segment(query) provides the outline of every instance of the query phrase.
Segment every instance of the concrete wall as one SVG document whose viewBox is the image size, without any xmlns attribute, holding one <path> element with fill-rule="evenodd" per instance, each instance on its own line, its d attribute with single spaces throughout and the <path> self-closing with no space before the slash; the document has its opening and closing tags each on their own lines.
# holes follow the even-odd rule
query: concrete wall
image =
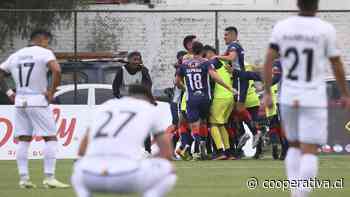
<svg viewBox="0 0 350 197">
<path fill-rule="evenodd" d="M 143 56 L 145 64 L 150 70 L 154 83 L 157 88 L 171 87 L 174 73 L 172 65 L 176 61 L 175 57 L 177 50 L 183 50 L 182 41 L 185 35 L 192 34 L 198 35 L 199 39 L 206 44 L 215 45 L 215 13 L 191 13 L 84 13 L 78 13 L 78 47 L 79 51 L 125 51 L 140 50 Z M 252 13 L 236 12 L 219 12 L 219 26 L 218 30 L 220 43 L 220 50 L 222 53 L 225 49 L 223 41 L 223 30 L 226 26 L 233 25 L 237 26 L 240 32 L 240 40 L 246 50 L 247 61 L 258 64 L 262 63 L 270 34 L 273 26 L 277 21 L 285 18 L 295 13 L 266 13 L 256 12 Z M 345 61 L 350 71 L 350 36 L 350 13 L 339 12 L 335 13 L 320 13 L 320 17 L 334 24 L 338 32 L 338 39 L 339 45 L 342 50 Z M 60 28 L 54 31 L 56 38 L 53 47 L 54 51 L 73 51 L 74 44 L 72 20 L 70 23 L 61 24 Z M 10 47 L 9 45 L 6 50 L 0 54 L 0 60 L 4 60 L 7 55 L 15 50 L 24 46 L 26 42 L 16 38 Z M 138 8 L 145 9 L 143 6 Z"/>
</svg>

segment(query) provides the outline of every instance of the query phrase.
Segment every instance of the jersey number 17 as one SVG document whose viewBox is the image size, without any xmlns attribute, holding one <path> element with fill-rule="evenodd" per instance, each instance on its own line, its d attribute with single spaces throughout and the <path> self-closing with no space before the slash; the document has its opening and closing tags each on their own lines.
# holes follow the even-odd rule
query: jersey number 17
<svg viewBox="0 0 350 197">
<path fill-rule="evenodd" d="M 23 87 L 23 73 L 26 73 L 26 80 L 24 86 L 27 87 L 29 86 L 29 83 L 30 77 L 32 73 L 32 71 L 34 67 L 35 63 L 22 63 L 24 64 L 19 64 L 17 68 L 18 68 L 18 75 L 20 87 Z M 25 72 L 22 71 L 25 70 Z"/>
</svg>

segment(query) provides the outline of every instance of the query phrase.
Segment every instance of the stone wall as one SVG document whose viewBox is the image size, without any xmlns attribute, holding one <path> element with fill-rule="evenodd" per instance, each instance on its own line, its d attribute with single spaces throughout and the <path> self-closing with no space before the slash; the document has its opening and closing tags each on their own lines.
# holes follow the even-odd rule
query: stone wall
<svg viewBox="0 0 350 197">
<path fill-rule="evenodd" d="M 185 35 L 192 34 L 198 35 L 199 39 L 204 43 L 214 45 L 215 43 L 215 13 L 138 13 L 78 13 L 78 50 L 82 52 L 85 51 L 127 51 L 138 50 L 143 54 L 145 64 L 150 70 L 156 88 L 162 88 L 171 86 L 174 74 L 173 63 L 176 61 L 175 56 L 177 51 L 183 49 L 182 42 Z M 294 13 L 277 13 L 255 12 L 251 13 L 241 12 L 221 12 L 218 14 L 219 18 L 218 30 L 220 43 L 220 52 L 223 52 L 225 48 L 223 41 L 223 29 L 227 26 L 236 25 L 240 32 L 240 40 L 246 50 L 247 61 L 260 64 L 263 60 L 271 31 L 273 26 L 278 20 L 283 19 Z M 338 13 L 321 13 L 320 17 L 334 24 L 338 32 L 338 43 L 343 53 L 344 59 L 349 71 L 350 59 L 350 27 L 349 23 L 350 19 L 350 13 L 336 12 Z M 54 51 L 73 51 L 74 47 L 73 26 L 72 21 L 61 25 L 61 27 L 53 32 L 56 36 L 53 46 Z M 23 47 L 26 42 L 19 39 L 15 39 L 12 45 L 7 47 L 5 51 L 0 55 L 0 60 L 3 60 L 8 54 L 16 49 Z"/>
</svg>

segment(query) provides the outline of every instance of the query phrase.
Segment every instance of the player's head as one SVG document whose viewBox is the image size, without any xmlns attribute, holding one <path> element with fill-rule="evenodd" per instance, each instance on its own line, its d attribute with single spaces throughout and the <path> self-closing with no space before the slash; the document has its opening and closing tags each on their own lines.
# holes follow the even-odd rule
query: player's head
<svg viewBox="0 0 350 197">
<path fill-rule="evenodd" d="M 128 60 L 128 66 L 133 67 L 138 67 L 143 64 L 142 59 L 141 53 L 137 51 L 134 51 L 129 53 L 127 58 Z"/>
<path fill-rule="evenodd" d="M 194 42 L 193 42 L 192 46 L 192 50 L 194 55 L 202 55 L 203 49 L 203 44 L 200 42 L 196 41 Z"/>
<path fill-rule="evenodd" d="M 319 0 L 298 0 L 297 2 L 297 6 L 298 6 L 301 12 L 307 12 L 313 14 L 317 12 L 319 3 Z"/>
<path fill-rule="evenodd" d="M 209 45 L 205 45 L 203 48 L 203 57 L 209 59 L 213 59 L 211 58 L 217 55 L 217 50 L 213 47 Z"/>
<path fill-rule="evenodd" d="M 196 36 L 194 35 L 189 35 L 185 37 L 183 41 L 183 45 L 185 49 L 189 52 L 192 52 L 192 45 L 196 38 Z"/>
<path fill-rule="evenodd" d="M 237 40 L 238 36 L 238 29 L 236 27 L 232 26 L 225 28 L 225 30 L 224 39 L 226 44 L 230 44 L 232 42 Z"/>
<path fill-rule="evenodd" d="M 180 65 L 181 65 L 183 61 L 183 57 L 188 53 L 185 51 L 178 51 L 176 56 L 177 60 L 177 64 L 176 62 L 175 67 L 176 68 Z"/>
<path fill-rule="evenodd" d="M 52 38 L 52 34 L 49 31 L 41 29 L 37 29 L 32 32 L 30 36 L 30 40 L 32 44 L 38 45 L 45 48 L 48 48 L 50 42 Z"/>
<path fill-rule="evenodd" d="M 132 84 L 127 86 L 128 92 L 128 96 L 129 96 L 140 99 L 148 101 L 153 104 L 155 101 L 150 89 L 144 85 L 140 84 Z"/>
</svg>

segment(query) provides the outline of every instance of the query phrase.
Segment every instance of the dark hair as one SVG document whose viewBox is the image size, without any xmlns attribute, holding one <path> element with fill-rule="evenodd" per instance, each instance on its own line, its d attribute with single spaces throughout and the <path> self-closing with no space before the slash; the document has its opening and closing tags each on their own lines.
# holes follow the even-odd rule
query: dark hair
<svg viewBox="0 0 350 197">
<path fill-rule="evenodd" d="M 183 45 L 186 50 L 188 50 L 187 46 L 186 46 L 189 42 L 193 42 L 191 41 L 193 40 L 197 37 L 194 35 L 189 35 L 185 37 L 183 41 Z"/>
<path fill-rule="evenodd" d="M 128 59 L 128 60 L 135 56 L 139 56 L 142 57 L 140 52 L 136 51 L 132 51 L 134 52 L 130 52 L 127 57 Z"/>
<path fill-rule="evenodd" d="M 187 54 L 187 52 L 185 51 L 178 51 L 176 57 L 178 60 L 183 57 L 183 56 Z"/>
<path fill-rule="evenodd" d="M 33 31 L 30 36 L 30 39 L 33 40 L 37 37 L 40 36 L 44 36 L 50 39 L 52 39 L 52 35 L 49 31 L 42 29 L 37 29 Z"/>
<path fill-rule="evenodd" d="M 319 0 L 298 0 L 297 3 L 298 6 L 301 11 L 316 11 L 318 10 Z"/>
<path fill-rule="evenodd" d="M 213 53 L 217 54 L 217 50 L 212 46 L 208 45 L 206 45 L 203 47 L 203 51 L 208 52 L 208 51 L 212 51 Z"/>
<path fill-rule="evenodd" d="M 141 84 L 132 84 L 127 86 L 128 94 L 130 96 L 136 96 L 138 95 L 143 96 L 150 100 L 150 101 L 154 101 L 154 98 L 149 87 L 146 86 Z"/>
<path fill-rule="evenodd" d="M 203 49 L 203 44 L 200 42 L 197 41 L 193 42 L 193 45 L 192 50 L 194 55 L 200 55 L 202 53 Z"/>
<path fill-rule="evenodd" d="M 234 32 L 237 36 L 238 34 L 238 29 L 236 27 L 232 26 L 225 28 L 225 31 L 232 32 Z"/>
</svg>

